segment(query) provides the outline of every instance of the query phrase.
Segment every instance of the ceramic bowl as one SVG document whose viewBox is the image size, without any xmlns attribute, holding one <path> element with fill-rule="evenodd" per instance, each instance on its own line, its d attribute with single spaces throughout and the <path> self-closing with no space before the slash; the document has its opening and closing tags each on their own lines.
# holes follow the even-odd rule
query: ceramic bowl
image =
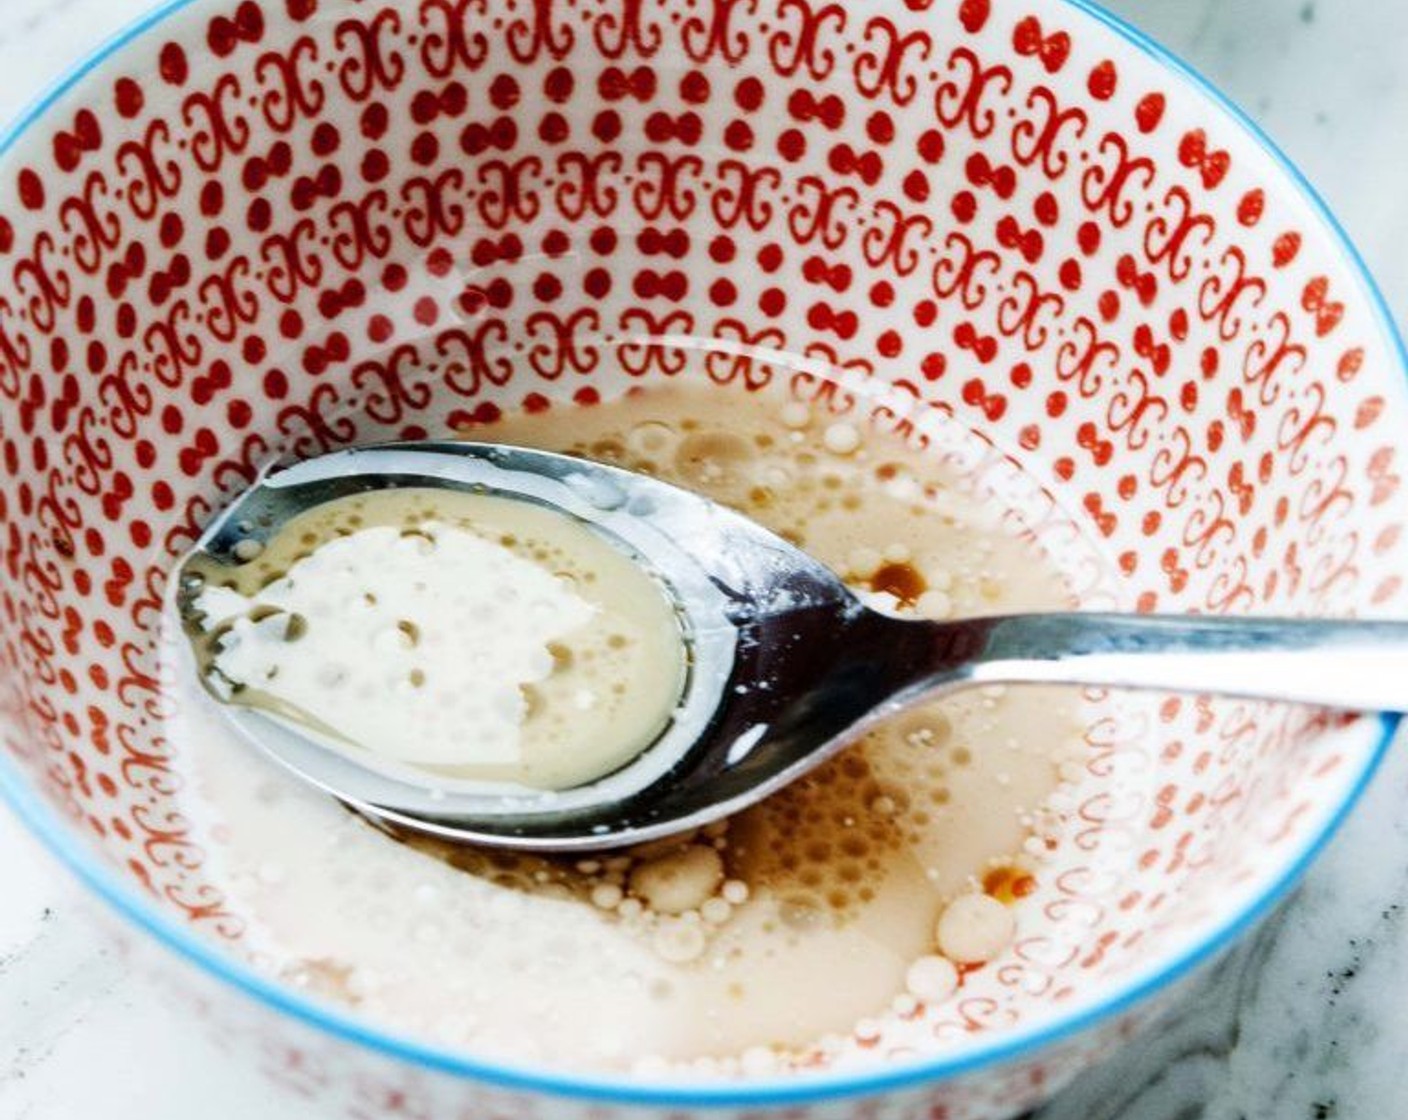
<svg viewBox="0 0 1408 1120">
<path fill-rule="evenodd" d="M 0 597 L 0 788 L 37 833 L 123 920 L 115 924 L 204 1022 L 294 1090 L 354 1117 L 998 1117 L 1035 1104 L 1157 1012 L 1181 981 L 1250 927 L 1292 884 L 1362 789 L 1392 731 L 1392 720 L 1191 698 L 1140 705 L 1093 693 L 1088 754 L 1049 873 L 1021 908 L 1015 948 L 926 1015 L 925 1046 L 876 1046 L 873 1066 L 810 1069 L 774 1082 L 650 1085 L 501 1066 L 397 1036 L 268 979 L 246 960 L 244 922 L 190 827 L 154 642 L 165 573 L 214 511 L 269 461 L 387 437 L 432 435 L 518 407 L 584 408 L 636 384 L 677 376 L 790 394 L 931 448 L 1006 499 L 1030 534 L 1067 565 L 1084 603 L 1142 610 L 1340 615 L 1401 612 L 1407 560 L 1397 443 L 1408 422 L 1403 353 L 1363 268 L 1321 203 L 1265 138 L 1180 64 L 1091 6 L 1055 0 L 915 0 L 884 5 L 818 0 L 188 0 L 149 17 L 42 101 L 0 144 L 0 513 L 5 571 Z"/>
</svg>

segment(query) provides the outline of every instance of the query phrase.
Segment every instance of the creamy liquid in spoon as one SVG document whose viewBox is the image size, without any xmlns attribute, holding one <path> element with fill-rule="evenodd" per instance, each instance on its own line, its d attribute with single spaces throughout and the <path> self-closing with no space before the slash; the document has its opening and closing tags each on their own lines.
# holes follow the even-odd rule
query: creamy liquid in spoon
<svg viewBox="0 0 1408 1120">
<path fill-rule="evenodd" d="M 206 580 L 190 611 L 207 682 L 223 701 L 265 709 L 364 762 L 395 773 L 411 766 L 440 777 L 556 790 L 591 781 L 628 763 L 658 736 L 679 697 L 684 674 L 684 650 L 676 615 L 662 587 L 626 554 L 566 515 L 520 501 L 437 489 L 399 489 L 338 499 L 293 518 L 254 558 L 232 570 L 208 560 L 188 568 Z"/>
</svg>

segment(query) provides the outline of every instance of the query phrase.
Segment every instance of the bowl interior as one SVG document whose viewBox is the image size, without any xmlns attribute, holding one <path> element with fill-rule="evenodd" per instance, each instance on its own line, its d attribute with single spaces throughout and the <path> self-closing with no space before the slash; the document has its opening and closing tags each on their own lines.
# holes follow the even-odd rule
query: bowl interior
<svg viewBox="0 0 1408 1120">
<path fill-rule="evenodd" d="M 783 392 L 925 447 L 1000 500 L 1067 573 L 1082 603 L 1142 610 L 1335 614 L 1400 610 L 1405 552 L 1394 433 L 1407 420 L 1399 352 L 1354 262 L 1314 204 L 1245 129 L 1182 76 L 1075 7 L 980 0 L 929 5 L 542 2 L 290 3 L 189 3 L 88 70 L 13 136 L 0 164 L 0 519 L 5 531 L 0 647 L 6 775 L 56 808 L 83 860 L 104 861 L 153 907 L 243 953 L 244 926 L 182 809 L 179 745 L 161 734 L 170 713 L 155 653 L 165 574 L 213 512 L 271 461 L 376 439 L 436 435 L 519 408 L 586 408 L 640 383 L 688 377 L 732 393 Z M 1090 694 L 1089 763 L 1068 800 L 1057 869 L 1027 902 L 1012 959 L 974 975 L 954 1003 L 925 1012 L 933 1052 L 966 1053 L 1133 989 L 1238 923 L 1323 835 L 1383 741 L 1382 725 L 1288 707 L 1196 699 L 1152 702 Z"/>
</svg>

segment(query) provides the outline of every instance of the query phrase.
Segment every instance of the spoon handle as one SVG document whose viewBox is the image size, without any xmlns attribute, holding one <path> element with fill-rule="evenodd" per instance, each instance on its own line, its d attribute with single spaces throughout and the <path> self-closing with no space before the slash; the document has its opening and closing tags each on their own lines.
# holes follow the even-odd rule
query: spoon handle
<svg viewBox="0 0 1408 1120">
<path fill-rule="evenodd" d="M 988 682 L 1040 682 L 1127 687 L 1302 702 L 1347 710 L 1408 712 L 1408 622 L 1082 613 L 1007 616 L 991 620 L 973 663 L 972 680 Z"/>
</svg>

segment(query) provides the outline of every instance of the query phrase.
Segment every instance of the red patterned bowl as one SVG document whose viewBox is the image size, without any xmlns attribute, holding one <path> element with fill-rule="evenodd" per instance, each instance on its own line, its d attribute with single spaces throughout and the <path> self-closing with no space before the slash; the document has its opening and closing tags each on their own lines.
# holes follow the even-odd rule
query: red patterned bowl
<svg viewBox="0 0 1408 1120">
<path fill-rule="evenodd" d="M 1365 783 L 1393 725 L 1260 705 L 1186 701 L 1141 708 L 1093 695 L 1090 764 L 1068 811 L 1059 869 L 1026 904 L 1012 957 L 934 1015 L 928 1044 L 853 1071 L 821 1068 L 781 1083 L 647 1086 L 501 1067 L 423 1046 L 279 987 L 244 960 L 241 922 L 189 830 L 154 645 L 164 574 L 210 513 L 266 460 L 391 435 L 420 435 L 526 404 L 582 407 L 636 382 L 678 375 L 784 389 L 922 442 L 936 414 L 978 434 L 941 450 L 986 484 L 1025 478 L 1027 526 L 1053 546 L 1080 540 L 1086 599 L 1161 610 L 1389 613 L 1402 608 L 1403 506 L 1394 435 L 1408 424 L 1403 351 L 1361 266 L 1322 205 L 1262 136 L 1180 65 L 1091 7 L 1057 0 L 911 0 L 905 5 L 786 0 L 182 0 L 127 34 L 65 83 L 0 142 L 0 499 L 5 577 L 0 596 L 0 785 L 10 803 L 113 910 L 206 1019 L 293 1088 L 356 1116 L 582 1116 L 997 1117 L 1034 1104 L 1154 1013 L 1182 979 L 1260 917 L 1297 877 Z"/>
</svg>

